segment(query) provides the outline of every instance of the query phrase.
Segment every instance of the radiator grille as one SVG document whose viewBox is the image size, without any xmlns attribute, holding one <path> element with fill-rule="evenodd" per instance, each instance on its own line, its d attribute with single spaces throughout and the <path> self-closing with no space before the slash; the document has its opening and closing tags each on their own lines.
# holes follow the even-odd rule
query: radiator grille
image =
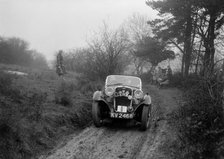
<svg viewBox="0 0 224 159">
<path fill-rule="evenodd" d="M 116 97 L 115 99 L 116 105 L 116 109 L 118 105 L 125 106 L 130 106 L 131 102 L 131 100 L 130 100 L 126 97 L 124 96 L 120 96 L 122 97 Z"/>
</svg>

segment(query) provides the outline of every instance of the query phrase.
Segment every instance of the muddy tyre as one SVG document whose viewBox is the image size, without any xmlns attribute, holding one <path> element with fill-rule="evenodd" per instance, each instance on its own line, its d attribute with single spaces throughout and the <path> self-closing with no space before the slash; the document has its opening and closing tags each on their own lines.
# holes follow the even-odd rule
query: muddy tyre
<svg viewBox="0 0 224 159">
<path fill-rule="evenodd" d="M 92 107 L 92 114 L 93 122 L 96 127 L 101 127 L 102 125 L 102 121 L 100 109 L 100 106 L 98 102 L 93 102 Z"/>
<path fill-rule="evenodd" d="M 150 112 L 150 106 L 148 106 L 144 105 L 142 110 L 141 123 L 141 129 L 142 131 L 146 131 L 150 126 L 150 117 L 151 119 Z"/>
</svg>

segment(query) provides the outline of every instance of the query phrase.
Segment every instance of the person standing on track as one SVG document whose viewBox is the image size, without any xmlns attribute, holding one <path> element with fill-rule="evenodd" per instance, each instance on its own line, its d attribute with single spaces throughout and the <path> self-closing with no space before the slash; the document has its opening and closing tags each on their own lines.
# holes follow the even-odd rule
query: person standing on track
<svg viewBox="0 0 224 159">
<path fill-rule="evenodd" d="M 66 72 L 65 73 L 65 68 L 63 62 L 63 58 L 62 53 L 63 53 L 61 49 L 57 55 L 57 60 L 56 69 L 56 73 L 57 73 L 59 77 L 65 74 Z"/>
</svg>

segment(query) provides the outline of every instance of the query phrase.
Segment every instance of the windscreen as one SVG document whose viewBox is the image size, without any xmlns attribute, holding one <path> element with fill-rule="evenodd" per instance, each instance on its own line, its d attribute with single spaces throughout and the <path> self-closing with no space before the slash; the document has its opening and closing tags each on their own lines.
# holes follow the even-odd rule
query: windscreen
<svg viewBox="0 0 224 159">
<path fill-rule="evenodd" d="M 116 75 L 111 75 L 107 77 L 106 82 L 106 86 L 112 86 L 121 85 L 125 86 L 134 87 L 138 89 L 141 89 L 142 85 L 140 78 L 132 76 L 128 76 Z"/>
</svg>

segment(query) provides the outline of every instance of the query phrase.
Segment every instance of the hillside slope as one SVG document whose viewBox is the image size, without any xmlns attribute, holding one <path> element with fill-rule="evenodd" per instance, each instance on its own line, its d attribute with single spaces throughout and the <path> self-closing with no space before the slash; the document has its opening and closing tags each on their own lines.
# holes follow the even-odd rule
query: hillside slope
<svg viewBox="0 0 224 159">
<path fill-rule="evenodd" d="M 6 65 L 0 64 L 0 158 L 15 159 L 28 159 L 33 158 L 53 148 L 63 137 L 82 129 L 91 121 L 91 117 L 85 119 L 82 117 L 90 112 L 91 106 L 89 102 L 78 98 L 81 96 L 86 96 L 78 93 L 74 74 L 70 73 L 66 75 L 66 82 L 58 77 L 54 70 L 42 70 L 34 69 L 12 65 Z M 15 71 L 24 73 L 26 74 L 15 74 Z"/>
</svg>

